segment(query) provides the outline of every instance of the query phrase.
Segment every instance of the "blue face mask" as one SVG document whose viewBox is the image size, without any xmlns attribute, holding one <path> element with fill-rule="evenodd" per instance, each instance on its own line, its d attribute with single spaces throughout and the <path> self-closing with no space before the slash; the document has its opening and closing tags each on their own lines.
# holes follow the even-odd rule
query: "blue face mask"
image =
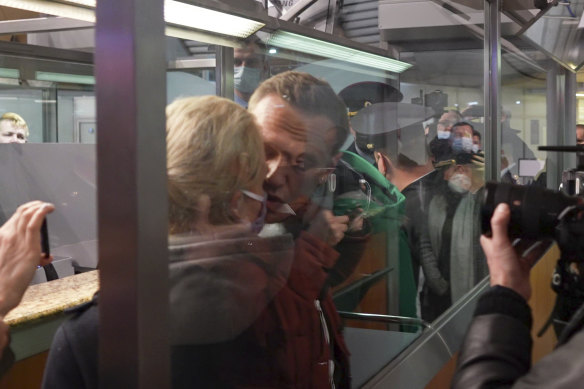
<svg viewBox="0 0 584 389">
<path fill-rule="evenodd" d="M 258 216 L 255 220 L 251 222 L 251 228 L 252 232 L 256 233 L 256 234 L 260 232 L 263 228 L 265 224 L 265 220 L 267 212 L 267 195 L 261 196 L 257 194 L 250 191 L 244 190 L 242 188 L 241 192 L 246 196 L 254 200 L 261 202 L 262 206 Z"/>
<path fill-rule="evenodd" d="M 438 130 L 437 133 L 437 138 L 440 139 L 449 139 L 451 134 L 450 131 L 444 131 Z"/>
<path fill-rule="evenodd" d="M 243 93 L 253 93 L 258 86 L 261 80 L 261 70 L 258 68 L 252 68 L 243 66 L 239 66 L 234 68 L 234 85 L 235 89 Z"/>
<path fill-rule="evenodd" d="M 463 137 L 459 137 L 461 138 L 456 138 L 453 140 L 452 147 L 453 151 L 458 152 L 465 152 L 470 153 L 472 150 L 473 143 L 471 138 Z"/>
</svg>

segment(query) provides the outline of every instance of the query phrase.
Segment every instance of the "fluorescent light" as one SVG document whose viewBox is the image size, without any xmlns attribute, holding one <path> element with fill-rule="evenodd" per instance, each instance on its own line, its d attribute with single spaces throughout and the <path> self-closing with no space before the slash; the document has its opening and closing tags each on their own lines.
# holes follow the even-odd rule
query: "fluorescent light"
<svg viewBox="0 0 584 389">
<path fill-rule="evenodd" d="M 95 80 L 94 76 L 84 75 L 67 74 L 63 73 L 57 73 L 45 72 L 37 71 L 35 76 L 36 80 L 45 81 L 57 82 L 79 84 L 95 84 Z"/>
<path fill-rule="evenodd" d="M 277 54 L 277 49 L 275 48 L 270 48 L 269 50 L 269 54 Z"/>
<path fill-rule="evenodd" d="M 247 38 L 266 25 L 257 21 L 173 0 L 166 0 L 164 4 L 165 21 L 170 24 L 183 26 L 241 38 Z M 28 10 L 35 12 L 82 20 L 95 23 L 95 0 L 62 0 L 62 2 L 56 2 L 45 0 L 0 0 L 0 5 Z"/>
<path fill-rule="evenodd" d="M 576 97 L 584 97 L 584 93 L 576 93 Z"/>
<path fill-rule="evenodd" d="M 166 0 L 164 7 L 165 22 L 172 24 L 180 25 L 241 38 L 246 38 L 253 34 L 266 25 L 263 23 L 237 16 L 172 0 Z"/>
<path fill-rule="evenodd" d="M 47 14 L 65 17 L 95 23 L 95 17 L 94 10 L 80 7 L 76 5 L 72 5 L 44 0 L 0 0 L 0 5 L 26 10 L 43 14 Z"/>
<path fill-rule="evenodd" d="M 4 68 L 0 68 L 0 78 L 13 78 L 17 79 L 20 77 L 20 73 L 18 69 Z"/>
<path fill-rule="evenodd" d="M 39 103 L 52 104 L 56 104 L 57 101 L 55 100 L 34 100 L 35 103 Z"/>
<path fill-rule="evenodd" d="M 347 62 L 354 63 L 398 73 L 400 73 L 412 67 L 412 65 L 404 62 L 378 55 L 346 47 L 336 44 L 284 31 L 278 31 L 269 38 L 267 43 L 270 45 L 323 57 L 336 59 Z"/>
</svg>

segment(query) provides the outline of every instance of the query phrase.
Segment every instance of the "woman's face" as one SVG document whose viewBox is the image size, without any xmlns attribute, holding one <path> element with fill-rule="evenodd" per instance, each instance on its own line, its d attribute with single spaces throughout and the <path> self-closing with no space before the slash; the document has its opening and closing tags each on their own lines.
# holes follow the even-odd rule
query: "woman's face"
<svg viewBox="0 0 584 389">
<path fill-rule="evenodd" d="M 252 222 L 256 220 L 260 215 L 263 207 L 262 202 L 258 200 L 244 194 L 240 197 L 242 198 L 240 209 L 241 218 L 247 221 Z M 265 193 L 263 189 L 263 179 L 267 173 L 267 168 L 265 164 L 262 164 L 261 169 L 255 182 L 250 183 L 248 187 L 244 188 L 244 189 L 257 195 L 263 198 L 265 197 Z"/>
</svg>

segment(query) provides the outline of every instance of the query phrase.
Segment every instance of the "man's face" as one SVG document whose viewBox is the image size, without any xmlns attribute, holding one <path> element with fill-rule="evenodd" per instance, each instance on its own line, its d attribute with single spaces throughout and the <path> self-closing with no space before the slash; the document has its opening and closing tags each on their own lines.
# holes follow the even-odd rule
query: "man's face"
<svg viewBox="0 0 584 389">
<path fill-rule="evenodd" d="M 473 144 L 477 146 L 480 151 L 482 148 L 481 144 L 481 140 L 478 135 L 473 135 Z"/>
<path fill-rule="evenodd" d="M 0 121 L 0 143 L 26 143 L 27 138 L 26 137 L 26 131 L 24 128 L 15 126 L 12 122 L 4 120 Z"/>
<path fill-rule="evenodd" d="M 470 126 L 466 125 L 461 125 L 454 128 L 452 136 L 455 138 L 472 138 L 472 130 Z"/>
<path fill-rule="evenodd" d="M 264 187 L 268 195 L 268 222 L 278 222 L 289 215 L 278 212 L 284 204 L 289 204 L 305 196 L 309 196 L 334 165 L 332 153 L 336 137 L 336 129 L 330 119 L 320 115 L 315 116 L 307 115 L 289 105 L 285 100 L 275 95 L 269 95 L 260 100 L 252 112 L 256 117 L 261 128 L 263 138 L 266 148 L 266 157 L 268 168 L 268 174 L 264 183 Z"/>
<path fill-rule="evenodd" d="M 258 53 L 257 45 L 252 44 L 242 48 L 238 48 L 234 49 L 234 66 L 239 67 L 241 66 L 250 68 L 263 69 L 264 63 L 262 55 Z"/>
<path fill-rule="evenodd" d="M 577 144 L 580 145 L 584 145 L 584 128 L 580 127 L 577 127 L 576 131 L 577 137 Z"/>
</svg>

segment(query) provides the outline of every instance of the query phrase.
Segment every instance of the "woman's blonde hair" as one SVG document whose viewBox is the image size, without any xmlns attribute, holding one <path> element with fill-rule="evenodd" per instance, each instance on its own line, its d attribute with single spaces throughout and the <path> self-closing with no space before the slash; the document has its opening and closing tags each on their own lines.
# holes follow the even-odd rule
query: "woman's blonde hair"
<svg viewBox="0 0 584 389">
<path fill-rule="evenodd" d="M 235 103 L 227 99 L 213 96 L 178 99 L 169 105 L 166 110 L 168 192 L 169 196 L 169 227 L 172 234 L 191 230 L 195 221 L 201 216 L 199 206 L 202 196 L 208 196 L 211 201 L 208 222 L 213 225 L 229 224 L 235 222 L 230 214 L 230 203 L 234 193 L 264 179 L 262 166 L 265 162 L 264 150 L 260 132 L 253 115 Z"/>
</svg>

